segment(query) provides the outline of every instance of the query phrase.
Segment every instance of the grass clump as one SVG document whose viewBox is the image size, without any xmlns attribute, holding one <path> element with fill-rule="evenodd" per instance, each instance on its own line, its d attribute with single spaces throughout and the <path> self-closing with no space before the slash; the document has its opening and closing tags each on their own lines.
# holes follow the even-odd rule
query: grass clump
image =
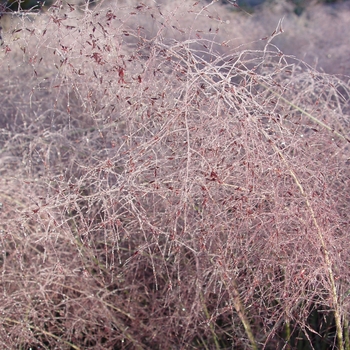
<svg viewBox="0 0 350 350">
<path fill-rule="evenodd" d="M 278 26 L 263 48 L 230 46 L 219 30 L 225 23 L 211 12 L 213 5 L 185 3 L 180 11 L 171 5 L 101 3 L 82 12 L 58 2 L 33 22 L 23 18 L 3 36 L 1 90 L 1 184 L 1 344 L 5 349 L 37 347 L 71 349 L 167 349 L 192 348 L 225 349 L 295 348 L 303 341 L 311 347 L 317 341 L 343 350 L 349 335 L 343 328 L 347 325 L 349 282 L 349 85 L 339 78 L 318 72 L 302 62 L 283 54 L 270 42 L 282 29 Z M 181 21 L 186 15 L 192 20 L 186 28 Z"/>
</svg>

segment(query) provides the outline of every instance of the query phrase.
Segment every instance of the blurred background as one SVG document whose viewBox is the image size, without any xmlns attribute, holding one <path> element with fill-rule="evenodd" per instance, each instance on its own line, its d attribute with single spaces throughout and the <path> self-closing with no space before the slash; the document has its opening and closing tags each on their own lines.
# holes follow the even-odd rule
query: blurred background
<svg viewBox="0 0 350 350">
<path fill-rule="evenodd" d="M 56 1 L 54 0 L 1 0 L 0 2 L 4 7 L 5 5 L 7 11 L 18 11 L 19 9 L 26 10 L 37 10 L 43 7 L 49 7 Z M 232 4 L 236 4 L 243 9 L 252 13 L 259 6 L 266 4 L 269 6 L 273 6 L 279 2 L 284 2 L 284 0 L 280 1 L 281 0 L 219 0 L 219 4 L 220 3 L 224 5 Z M 344 2 L 350 0 L 286 0 L 294 6 L 293 10 L 297 15 L 301 15 L 305 9 L 316 4 L 324 4 L 326 5 Z M 82 4 L 87 2 L 92 3 L 97 2 L 92 0 L 72 0 L 66 2 L 73 3 L 77 3 Z M 164 1 L 161 0 L 157 3 L 161 3 Z M 206 0 L 208 2 L 212 1 Z"/>
<path fill-rule="evenodd" d="M 210 11 L 216 14 L 221 21 L 220 32 L 223 38 L 228 38 L 235 46 L 245 45 L 251 42 L 256 42 L 272 34 L 281 18 L 283 34 L 273 39 L 272 43 L 285 54 L 294 56 L 306 62 L 318 70 L 331 74 L 350 75 L 350 0 L 239 0 L 235 2 L 230 0 L 221 0 L 210 5 Z M 14 16 L 18 15 L 19 10 L 29 13 L 44 11 L 53 4 L 54 0 L 0 0 L 0 7 L 1 25 L 4 31 L 15 23 Z M 181 3 L 188 0 L 157 0 L 144 0 L 143 3 L 154 5 L 158 3 L 163 9 L 176 9 L 181 12 Z M 68 4 L 75 4 L 83 11 L 86 7 L 86 0 L 70 0 Z M 140 2 L 136 0 L 119 0 L 118 4 L 134 6 Z M 90 9 L 100 2 L 89 1 Z M 113 0 L 103 1 L 104 6 L 108 6 L 108 2 Z M 210 4 L 210 0 L 205 0 L 204 4 Z M 186 15 L 182 21 L 186 21 Z"/>
</svg>

